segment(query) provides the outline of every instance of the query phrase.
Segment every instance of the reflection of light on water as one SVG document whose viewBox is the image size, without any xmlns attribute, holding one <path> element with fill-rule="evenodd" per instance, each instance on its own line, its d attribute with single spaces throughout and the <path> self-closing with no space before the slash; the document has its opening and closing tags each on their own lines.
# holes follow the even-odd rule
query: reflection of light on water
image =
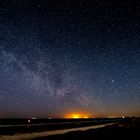
<svg viewBox="0 0 140 140">
<path fill-rule="evenodd" d="M 27 127 L 29 128 L 31 125 L 31 120 L 30 119 L 26 122 L 28 122 Z"/>
</svg>

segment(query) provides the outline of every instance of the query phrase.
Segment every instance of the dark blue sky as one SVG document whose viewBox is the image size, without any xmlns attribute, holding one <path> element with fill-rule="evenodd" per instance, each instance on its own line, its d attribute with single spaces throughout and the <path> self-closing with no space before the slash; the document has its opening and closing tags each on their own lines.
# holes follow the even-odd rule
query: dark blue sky
<svg viewBox="0 0 140 140">
<path fill-rule="evenodd" d="M 0 0 L 0 117 L 61 117 L 70 112 L 85 112 L 95 117 L 125 116 L 140 116 L 140 22 L 140 5 L 139 1 L 121 1 L 117 0 L 113 1 L 95 0 L 52 0 Z"/>
</svg>

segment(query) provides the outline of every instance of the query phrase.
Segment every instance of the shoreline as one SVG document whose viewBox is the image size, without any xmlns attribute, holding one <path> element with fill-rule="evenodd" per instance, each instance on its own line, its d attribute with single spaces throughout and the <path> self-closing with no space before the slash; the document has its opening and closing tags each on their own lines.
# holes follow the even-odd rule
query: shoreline
<svg viewBox="0 0 140 140">
<path fill-rule="evenodd" d="M 140 118 L 134 120 L 133 119 L 127 122 L 115 123 L 117 124 L 110 125 L 100 128 L 94 129 L 90 129 L 86 131 L 82 131 L 70 132 L 65 134 L 59 135 L 55 135 L 46 137 L 42 137 L 31 139 L 34 140 L 70 140 L 74 139 L 81 140 L 101 140 L 105 139 L 110 140 L 115 139 L 119 140 L 120 139 L 138 139 L 140 138 L 139 134 L 140 126 Z"/>
<path fill-rule="evenodd" d="M 34 139 L 42 137 L 46 137 L 58 135 L 64 135 L 71 132 L 84 131 L 86 131 L 92 129 L 96 129 L 105 127 L 111 125 L 115 124 L 113 123 L 106 123 L 108 124 L 96 125 L 92 126 L 88 126 L 76 128 L 65 129 L 59 130 L 46 131 L 42 132 L 36 132 L 25 134 L 19 134 L 8 136 L 10 135 L 6 136 L 2 136 L 1 135 L 0 140 L 8 140 L 6 139 L 11 140 L 23 140 L 21 139 L 27 140 Z"/>
</svg>

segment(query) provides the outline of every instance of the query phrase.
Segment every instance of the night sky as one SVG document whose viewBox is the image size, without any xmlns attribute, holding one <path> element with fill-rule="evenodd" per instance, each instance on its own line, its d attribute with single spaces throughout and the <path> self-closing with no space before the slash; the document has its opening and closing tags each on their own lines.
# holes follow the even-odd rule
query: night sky
<svg viewBox="0 0 140 140">
<path fill-rule="evenodd" d="M 93 117 L 105 117 L 128 116 L 140 116 L 140 4 L 139 0 L 125 0 L 121 1 L 117 0 L 0 0 L 0 118 L 37 117 L 37 118 L 54 117 L 62 117 L 71 112 L 78 112 L 87 114 Z"/>
</svg>

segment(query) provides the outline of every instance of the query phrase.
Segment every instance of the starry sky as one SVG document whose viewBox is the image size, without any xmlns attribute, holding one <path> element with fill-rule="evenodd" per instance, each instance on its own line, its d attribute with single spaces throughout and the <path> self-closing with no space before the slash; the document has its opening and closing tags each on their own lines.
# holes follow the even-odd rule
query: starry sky
<svg viewBox="0 0 140 140">
<path fill-rule="evenodd" d="M 25 117 L 38 117 L 42 118 L 49 117 L 61 117 L 70 112 L 78 112 L 87 113 L 94 117 L 138 116 L 140 116 L 140 5 L 139 0 L 125 0 L 123 1 L 117 0 L 35 0 L 0 0 L 0 118 Z"/>
</svg>

